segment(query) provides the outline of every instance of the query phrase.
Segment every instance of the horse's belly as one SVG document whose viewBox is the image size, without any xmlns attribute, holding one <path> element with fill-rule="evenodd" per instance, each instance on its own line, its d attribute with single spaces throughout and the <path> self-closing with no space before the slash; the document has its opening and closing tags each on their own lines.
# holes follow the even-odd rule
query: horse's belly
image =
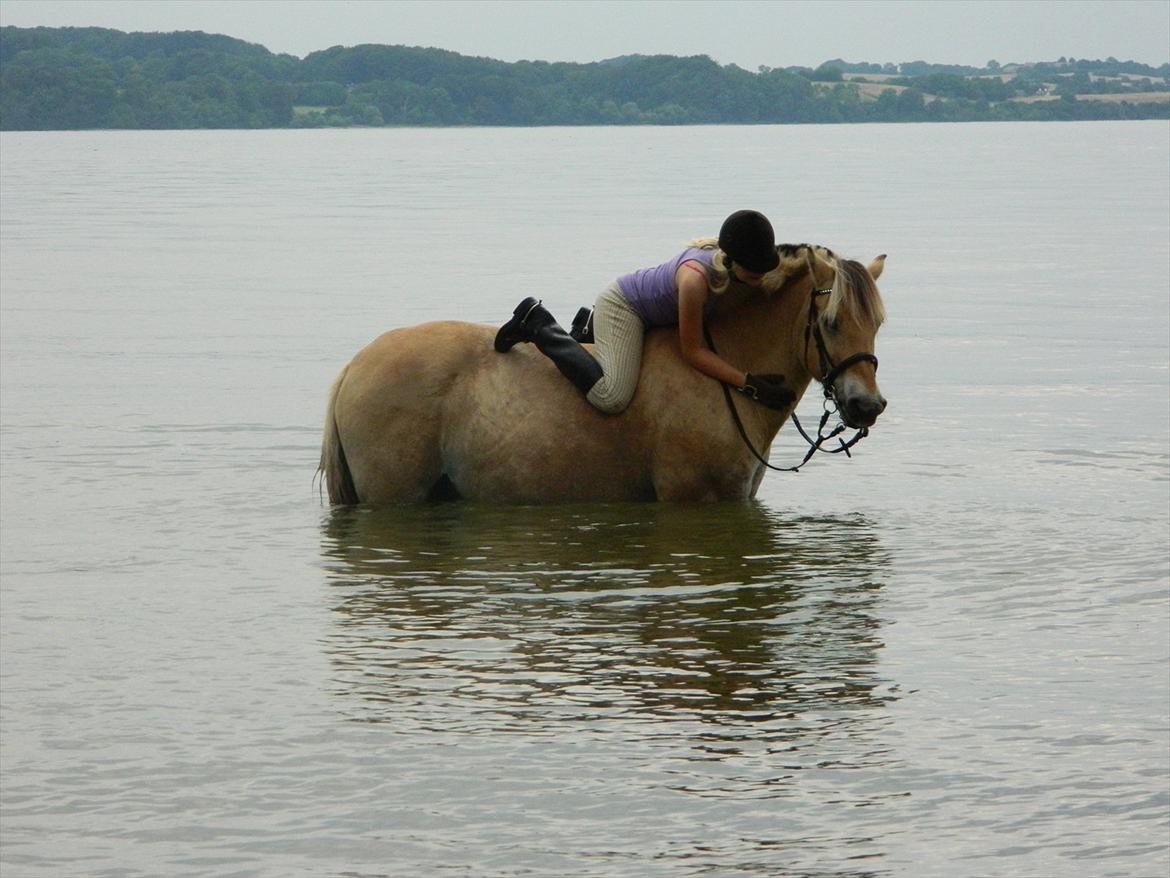
<svg viewBox="0 0 1170 878">
<path fill-rule="evenodd" d="M 643 453 L 628 435 L 628 424 L 594 410 L 564 378 L 550 368 L 531 368 L 547 364 L 525 362 L 527 350 L 501 357 L 500 368 L 480 373 L 451 404 L 444 432 L 442 454 L 445 472 L 461 496 L 490 503 L 543 503 L 653 499 L 653 491 Z"/>
<path fill-rule="evenodd" d="M 529 417 L 521 429 L 502 431 L 490 429 L 490 425 L 471 422 L 443 443 L 444 471 L 461 496 L 480 501 L 498 503 L 543 503 L 638 500 L 654 499 L 653 490 L 645 468 L 616 449 L 583 434 L 567 435 L 538 417 Z"/>
</svg>

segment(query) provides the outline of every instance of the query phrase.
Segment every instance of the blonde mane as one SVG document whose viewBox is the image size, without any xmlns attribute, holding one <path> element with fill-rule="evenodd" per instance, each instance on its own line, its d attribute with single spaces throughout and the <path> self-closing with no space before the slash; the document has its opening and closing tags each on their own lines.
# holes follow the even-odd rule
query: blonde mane
<svg viewBox="0 0 1170 878">
<path fill-rule="evenodd" d="M 831 249 L 819 245 L 803 244 L 781 244 L 776 247 L 780 260 L 776 268 L 765 274 L 761 285 L 764 292 L 770 295 L 776 293 L 787 283 L 806 273 L 812 275 L 816 284 L 813 263 L 818 258 L 833 267 L 835 273 L 831 293 L 822 310 L 822 318 L 827 321 L 837 320 L 843 308 L 853 311 L 858 319 L 866 321 L 878 328 L 885 320 L 885 309 L 879 292 L 867 269 L 859 262 L 838 257 Z M 728 289 L 730 282 L 729 260 L 715 237 L 698 237 L 688 242 L 687 247 L 715 251 L 709 272 L 711 291 L 717 295 Z"/>
</svg>

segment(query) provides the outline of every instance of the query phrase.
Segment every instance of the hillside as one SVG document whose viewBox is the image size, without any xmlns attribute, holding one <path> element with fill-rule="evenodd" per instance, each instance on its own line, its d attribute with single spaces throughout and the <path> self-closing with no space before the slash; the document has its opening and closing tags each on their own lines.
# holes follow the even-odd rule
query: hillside
<svg viewBox="0 0 1170 878">
<path fill-rule="evenodd" d="M 752 72 L 703 57 L 631 56 L 586 64 L 525 61 L 511 63 L 430 48 L 376 45 L 328 48 L 300 59 L 226 36 L 198 32 L 130 33 L 98 28 L 28 28 L 0 27 L 0 130 L 319 127 L 370 126 L 721 124 L 1112 119 L 1170 118 L 1170 63 L 1155 68 L 1133 62 L 1075 60 L 966 67 L 909 62 L 883 64 L 832 60 L 816 68 L 762 68 Z"/>
</svg>

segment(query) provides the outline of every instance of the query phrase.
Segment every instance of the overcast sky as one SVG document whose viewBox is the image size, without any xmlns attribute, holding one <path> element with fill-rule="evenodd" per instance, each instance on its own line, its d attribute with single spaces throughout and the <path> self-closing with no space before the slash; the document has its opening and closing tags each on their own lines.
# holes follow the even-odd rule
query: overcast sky
<svg viewBox="0 0 1170 878">
<path fill-rule="evenodd" d="M 272 51 L 300 56 L 335 45 L 370 43 L 430 46 L 505 60 L 594 61 L 625 54 L 708 55 L 723 64 L 734 63 L 751 71 L 758 67 L 815 66 L 831 58 L 885 63 L 917 60 L 980 66 L 993 59 L 1000 62 L 1113 57 L 1156 65 L 1170 61 L 1170 0 L 764 0 L 644 0 L 332 0 L 0 0 L 0 24 L 19 26 L 99 26 L 128 31 L 202 30 L 260 43 Z"/>
</svg>

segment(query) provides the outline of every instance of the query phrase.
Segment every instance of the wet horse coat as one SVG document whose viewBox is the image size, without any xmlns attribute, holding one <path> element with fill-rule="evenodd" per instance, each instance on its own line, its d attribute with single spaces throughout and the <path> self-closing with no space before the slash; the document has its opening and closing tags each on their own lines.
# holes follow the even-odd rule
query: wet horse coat
<svg viewBox="0 0 1170 878">
<path fill-rule="evenodd" d="M 494 327 L 460 322 L 436 322 L 387 332 L 360 351 L 335 380 L 329 400 L 320 465 L 332 503 L 393 504 L 457 497 L 511 504 L 585 501 L 745 499 L 754 496 L 765 471 L 739 436 L 728 412 L 720 385 L 682 361 L 673 327 L 648 332 L 638 388 L 629 408 L 619 415 L 604 415 L 588 404 L 532 345 L 521 345 L 504 355 L 493 351 Z M 771 294 L 734 285 L 718 299 L 708 324 L 721 357 L 748 372 L 784 374 L 798 401 L 812 378 L 824 377 L 815 344 L 809 345 L 805 332 L 814 289 L 837 283 L 819 317 L 825 341 L 834 362 L 861 351 L 870 351 L 883 311 L 873 280 L 880 274 L 883 256 L 868 267 L 836 261 L 828 250 L 781 247 L 782 263 L 764 282 Z M 860 361 L 840 375 L 834 385 L 846 422 L 868 427 L 886 405 L 877 387 L 874 364 Z M 792 409 L 776 412 L 733 394 L 748 436 L 763 456 Z"/>
</svg>

